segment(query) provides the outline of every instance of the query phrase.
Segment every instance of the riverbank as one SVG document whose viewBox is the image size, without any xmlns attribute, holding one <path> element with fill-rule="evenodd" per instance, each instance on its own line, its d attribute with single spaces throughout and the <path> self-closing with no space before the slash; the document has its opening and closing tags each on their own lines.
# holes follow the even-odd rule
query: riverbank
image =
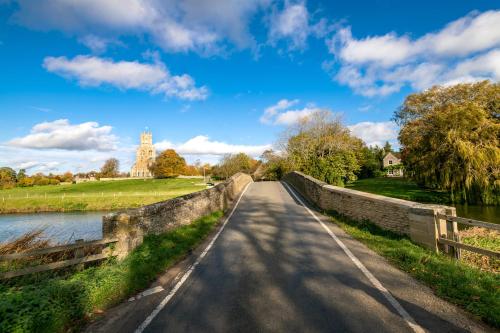
<svg viewBox="0 0 500 333">
<path fill-rule="evenodd" d="M 99 266 L 86 268 L 82 271 L 50 272 L 31 275 L 11 280 L 0 285 L 0 332 L 62 332 L 77 330 L 90 320 L 107 309 L 146 287 L 163 271 L 178 261 L 205 238 L 208 236 L 221 219 L 223 212 L 216 212 L 189 224 L 160 235 L 147 235 L 143 244 L 138 247 L 121 262 L 111 260 Z"/>
<path fill-rule="evenodd" d="M 132 179 L 119 181 L 104 181 L 75 184 L 44 186 L 38 186 L 26 188 L 17 188 L 6 190 L 0 190 L 0 214 L 15 213 L 56 212 L 81 211 L 106 211 L 140 207 L 140 206 L 169 199 L 204 189 L 205 185 L 197 179 Z"/>
</svg>

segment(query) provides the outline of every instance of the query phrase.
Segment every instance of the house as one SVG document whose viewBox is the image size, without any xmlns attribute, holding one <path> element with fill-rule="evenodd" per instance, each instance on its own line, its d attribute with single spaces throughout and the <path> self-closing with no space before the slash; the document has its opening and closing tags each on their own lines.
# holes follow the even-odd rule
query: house
<svg viewBox="0 0 500 333">
<path fill-rule="evenodd" d="M 402 177 L 403 175 L 403 168 L 399 154 L 400 153 L 396 153 L 388 152 L 383 159 L 383 168 L 386 172 L 386 176 L 391 177 Z"/>
</svg>

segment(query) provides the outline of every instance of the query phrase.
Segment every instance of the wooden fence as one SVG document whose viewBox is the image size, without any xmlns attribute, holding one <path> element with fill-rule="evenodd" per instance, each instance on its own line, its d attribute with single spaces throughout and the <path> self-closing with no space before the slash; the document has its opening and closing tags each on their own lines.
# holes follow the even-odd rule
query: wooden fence
<svg viewBox="0 0 500 333">
<path fill-rule="evenodd" d="M 107 247 L 111 244 L 116 243 L 119 239 L 113 238 L 93 241 L 76 240 L 75 243 L 34 250 L 25 252 L 0 255 L 0 261 L 7 262 L 22 260 L 34 260 L 37 258 L 45 258 L 49 255 L 53 255 L 58 253 L 63 255 L 67 259 L 37 265 L 0 273 L 0 279 L 7 279 L 34 273 L 53 270 L 100 260 L 110 257 L 115 256 L 112 250 Z M 91 253 L 86 255 L 86 251 Z M 73 257 L 68 260 L 67 257 Z"/>
<path fill-rule="evenodd" d="M 457 223 L 460 224 L 485 228 L 500 231 L 500 224 L 496 224 L 467 218 L 460 217 L 441 214 L 437 214 L 437 218 L 446 221 L 446 232 L 440 232 L 439 238 L 436 241 L 444 247 L 444 251 L 459 260 L 461 256 L 461 249 L 473 252 L 495 258 L 500 259 L 500 252 L 495 251 L 461 243 L 460 236 L 458 230 Z"/>
</svg>

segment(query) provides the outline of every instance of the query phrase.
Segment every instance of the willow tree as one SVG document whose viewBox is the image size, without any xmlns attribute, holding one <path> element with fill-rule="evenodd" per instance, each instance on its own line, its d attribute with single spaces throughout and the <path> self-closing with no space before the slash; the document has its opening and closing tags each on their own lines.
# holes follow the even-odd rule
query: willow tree
<svg viewBox="0 0 500 333">
<path fill-rule="evenodd" d="M 402 147 L 402 155 L 407 174 L 422 185 L 450 191 L 454 201 L 462 200 L 471 203 L 500 204 L 500 84 L 487 81 L 477 83 L 442 87 L 437 86 L 423 92 L 409 95 L 395 114 L 395 118 L 401 127 L 399 137 Z"/>
<path fill-rule="evenodd" d="M 319 111 L 301 119 L 298 124 L 288 129 L 283 136 L 281 150 L 286 152 L 287 163 L 290 169 L 298 170 L 331 184 L 342 186 L 346 183 L 356 179 L 356 173 L 360 170 L 362 157 L 363 142 L 358 138 L 352 136 L 350 132 L 341 122 L 339 118 L 333 118 L 330 112 L 326 111 Z"/>
</svg>

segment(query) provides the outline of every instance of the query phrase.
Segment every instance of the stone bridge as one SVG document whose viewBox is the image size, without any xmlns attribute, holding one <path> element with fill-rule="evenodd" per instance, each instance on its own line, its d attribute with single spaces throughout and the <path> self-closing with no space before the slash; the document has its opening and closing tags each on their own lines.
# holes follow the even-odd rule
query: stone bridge
<svg viewBox="0 0 500 333">
<path fill-rule="evenodd" d="M 298 172 L 286 176 L 283 182 L 253 182 L 248 175 L 238 174 L 225 183 L 208 190 L 136 210 L 108 215 L 104 220 L 105 233 L 118 234 L 121 238 L 120 249 L 124 255 L 140 242 L 145 233 L 164 231 L 215 210 L 227 208 L 226 218 L 217 231 L 187 258 L 163 274 L 149 290 L 110 311 L 105 318 L 89 327 L 89 332 L 426 332 L 449 332 L 484 331 L 483 327 L 454 306 L 436 297 L 430 290 L 406 274 L 390 265 L 381 257 L 345 233 L 317 210 L 332 210 L 358 220 L 367 219 L 382 227 L 409 236 L 418 243 L 431 248 L 435 247 L 436 229 L 433 221 L 435 212 L 455 213 L 450 207 L 420 204 L 329 186 Z"/>
</svg>

